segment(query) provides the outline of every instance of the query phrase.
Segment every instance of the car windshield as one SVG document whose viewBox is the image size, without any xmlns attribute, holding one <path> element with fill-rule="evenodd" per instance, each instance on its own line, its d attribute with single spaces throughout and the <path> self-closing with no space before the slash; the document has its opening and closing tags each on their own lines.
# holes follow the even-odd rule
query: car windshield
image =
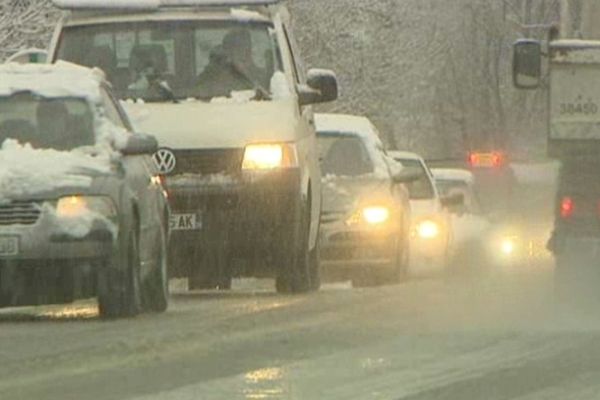
<svg viewBox="0 0 600 400">
<path fill-rule="evenodd" d="M 425 200 L 434 198 L 435 192 L 428 174 L 424 166 L 419 160 L 409 159 L 400 159 L 398 160 L 406 170 L 416 172 L 420 175 L 419 179 L 406 184 L 409 190 L 411 200 Z"/>
<path fill-rule="evenodd" d="M 77 98 L 50 98 L 42 97 L 29 93 L 19 93 L 13 95 L 0 97 L 0 144 L 8 139 L 14 139 L 21 143 L 29 143 L 35 148 L 46 148 L 60 150 L 70 150 L 77 147 L 91 145 L 95 142 L 93 123 L 93 115 L 89 104 L 86 100 Z"/>
<path fill-rule="evenodd" d="M 87 66 L 101 68 L 107 75 L 119 97 L 155 101 L 192 98 L 206 100 L 223 97 L 231 97 L 233 92 L 252 91 L 256 99 L 268 99 L 270 95 L 270 82 L 275 72 L 281 70 L 281 59 L 270 24 L 232 21 L 169 21 L 149 22 L 148 21 L 66 27 L 61 37 L 57 58 Z"/>
<path fill-rule="evenodd" d="M 364 143 L 359 137 L 348 135 L 339 135 L 332 133 L 320 133 L 318 137 L 318 144 L 322 171 L 323 175 L 346 176 L 354 177 L 368 174 L 374 172 L 374 164 Z"/>
</svg>

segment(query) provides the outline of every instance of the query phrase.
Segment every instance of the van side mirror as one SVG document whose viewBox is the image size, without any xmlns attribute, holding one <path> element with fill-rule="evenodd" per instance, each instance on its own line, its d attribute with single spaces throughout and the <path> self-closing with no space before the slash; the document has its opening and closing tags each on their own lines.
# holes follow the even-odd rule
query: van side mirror
<svg viewBox="0 0 600 400">
<path fill-rule="evenodd" d="M 336 100 L 338 97 L 338 84 L 336 75 L 333 71 L 320 69 L 309 69 L 307 76 L 307 85 L 301 85 L 299 88 L 299 100 L 301 105 L 306 105 L 330 102 Z"/>
<path fill-rule="evenodd" d="M 529 39 L 519 39 L 513 46 L 513 82 L 515 87 L 521 89 L 535 89 L 539 87 L 541 82 L 542 68 L 542 50 L 540 41 Z"/>
<path fill-rule="evenodd" d="M 147 134 L 134 133 L 129 137 L 125 146 L 121 151 L 124 155 L 135 155 L 154 154 L 158 149 L 158 142 L 155 137 Z"/>
</svg>

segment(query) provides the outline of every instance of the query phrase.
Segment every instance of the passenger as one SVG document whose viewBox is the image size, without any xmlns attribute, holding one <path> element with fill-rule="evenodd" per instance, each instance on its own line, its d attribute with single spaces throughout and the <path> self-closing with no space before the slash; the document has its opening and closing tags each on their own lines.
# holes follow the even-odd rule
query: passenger
<svg viewBox="0 0 600 400">
<path fill-rule="evenodd" d="M 245 29 L 236 29 L 229 32 L 224 38 L 222 44 L 216 47 L 211 53 L 209 63 L 198 77 L 198 86 L 201 92 L 207 95 L 201 97 L 207 97 L 228 96 L 232 91 L 252 90 L 264 85 L 264 70 L 255 65 L 252 54 L 252 39 L 249 31 Z"/>
</svg>

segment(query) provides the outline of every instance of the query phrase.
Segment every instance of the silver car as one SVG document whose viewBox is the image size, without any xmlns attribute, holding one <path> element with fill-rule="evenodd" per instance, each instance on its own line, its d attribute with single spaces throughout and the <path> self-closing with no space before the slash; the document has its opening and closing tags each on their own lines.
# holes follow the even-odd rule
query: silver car
<svg viewBox="0 0 600 400">
<path fill-rule="evenodd" d="M 145 309 L 160 312 L 167 308 L 168 298 L 166 251 L 168 232 L 167 225 L 169 210 L 160 179 L 156 175 L 152 154 L 157 150 L 157 142 L 153 137 L 132 132 L 130 123 L 100 71 L 64 63 L 53 65 L 29 65 L 7 64 L 0 69 L 0 307 L 68 303 L 80 298 L 98 297 L 100 314 L 104 317 L 132 316 Z"/>
<path fill-rule="evenodd" d="M 337 279 L 351 278 L 355 285 L 363 286 L 398 282 L 407 275 L 409 259 L 409 231 L 411 223 L 409 196 L 404 183 L 417 177 L 404 174 L 406 170 L 387 155 L 374 125 L 367 118 L 347 115 L 321 114 L 316 117 L 318 143 L 320 149 L 323 178 L 323 212 L 321 222 L 321 261 L 325 276 Z"/>
</svg>

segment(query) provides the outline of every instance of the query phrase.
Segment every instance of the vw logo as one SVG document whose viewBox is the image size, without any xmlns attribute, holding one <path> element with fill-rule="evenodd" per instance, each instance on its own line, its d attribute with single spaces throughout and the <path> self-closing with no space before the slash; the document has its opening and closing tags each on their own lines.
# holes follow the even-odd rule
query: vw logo
<svg viewBox="0 0 600 400">
<path fill-rule="evenodd" d="M 165 148 L 161 148 L 153 155 L 153 159 L 160 173 L 164 175 L 172 172 L 175 168 L 177 163 L 175 154 L 172 150 Z"/>
</svg>

